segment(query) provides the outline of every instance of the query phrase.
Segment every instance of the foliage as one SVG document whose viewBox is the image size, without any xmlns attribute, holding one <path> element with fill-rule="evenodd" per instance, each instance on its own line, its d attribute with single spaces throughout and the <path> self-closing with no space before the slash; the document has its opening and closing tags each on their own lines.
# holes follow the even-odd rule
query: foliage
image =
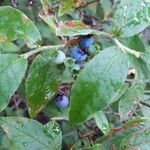
<svg viewBox="0 0 150 150">
<path fill-rule="evenodd" d="M 147 0 L 117 0 L 59 0 L 55 1 L 51 0 L 19 0 L 7 1 L 2 0 L 0 3 L 0 113 L 0 149 L 17 150 L 37 149 L 48 150 L 70 149 L 97 150 L 131 150 L 136 149 L 149 150 L 150 146 L 150 122 L 149 118 L 150 106 L 150 56 L 149 45 L 150 37 L 146 36 L 147 31 L 149 34 L 150 16 L 150 2 Z"/>
</svg>

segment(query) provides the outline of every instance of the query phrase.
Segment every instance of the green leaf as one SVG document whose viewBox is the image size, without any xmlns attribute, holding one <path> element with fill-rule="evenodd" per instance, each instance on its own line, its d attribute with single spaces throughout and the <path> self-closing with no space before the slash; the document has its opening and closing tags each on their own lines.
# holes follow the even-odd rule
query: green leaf
<svg viewBox="0 0 150 150">
<path fill-rule="evenodd" d="M 145 47 L 142 41 L 139 37 L 140 36 L 136 35 L 131 37 L 126 38 L 122 38 L 121 41 L 124 45 L 128 47 L 137 51 L 143 52 L 147 52 L 146 51 Z"/>
<path fill-rule="evenodd" d="M 62 137 L 61 131 L 57 123 L 53 122 L 50 122 L 48 123 L 44 126 L 38 122 L 34 120 L 25 118 L 13 117 L 1 117 L 0 120 L 0 125 L 10 140 L 16 145 L 18 150 L 26 150 L 28 149 L 33 150 L 37 149 L 48 150 L 52 149 L 55 150 L 59 150 L 61 149 L 61 145 Z"/>
<path fill-rule="evenodd" d="M 149 18 L 150 3 L 149 1 L 141 0 L 136 0 L 136 4 L 134 0 L 122 0 L 114 16 L 113 23 L 113 33 L 118 35 L 122 37 L 127 37 L 132 36 L 136 34 L 137 34 L 143 30 L 148 26 L 150 25 L 150 16 Z"/>
<path fill-rule="evenodd" d="M 94 30 L 92 30 L 89 28 L 82 22 L 78 20 L 72 20 L 74 21 L 69 21 L 63 22 L 59 28 L 57 29 L 56 34 L 58 36 L 70 36 L 74 37 L 72 36 L 83 35 L 89 34 Z"/>
<path fill-rule="evenodd" d="M 27 60 L 23 58 L 18 55 L 8 54 L 0 54 L 0 111 L 2 111 L 7 105 L 11 97 L 15 92 L 19 86 L 25 74 L 27 67 Z"/>
<path fill-rule="evenodd" d="M 39 16 L 48 24 L 50 28 L 54 31 L 57 29 L 55 18 L 55 11 L 53 10 L 52 9 L 50 4 L 48 0 L 41 0 L 42 6 L 42 8 L 40 12 L 39 11 Z"/>
<path fill-rule="evenodd" d="M 24 39 L 28 47 L 29 47 L 33 48 L 38 46 L 39 42 L 40 40 L 41 42 L 41 36 L 37 28 L 31 20 L 25 15 L 20 11 L 9 6 L 4 6 L 0 7 L 0 42 L 7 41 L 5 42 L 12 41 L 13 41 L 17 39 Z"/>
<path fill-rule="evenodd" d="M 103 111 L 99 111 L 97 112 L 93 115 L 93 116 L 95 120 L 96 124 L 99 128 L 104 134 L 105 135 L 107 135 L 108 134 L 110 130 L 109 125 L 109 123 L 104 112 Z"/>
<path fill-rule="evenodd" d="M 29 109 L 29 113 L 31 117 L 35 117 L 38 113 L 40 111 L 45 108 L 45 107 L 50 100 L 52 99 L 55 94 L 55 93 L 57 90 L 58 85 L 60 81 L 61 73 L 62 71 L 57 68 L 53 61 L 57 53 L 58 52 L 54 49 L 46 51 L 44 53 L 37 56 L 32 65 L 30 69 L 28 77 L 26 81 L 26 90 L 27 102 Z"/>
<path fill-rule="evenodd" d="M 135 56 L 129 54 L 128 57 L 129 55 L 129 59 L 131 63 L 131 67 L 134 67 L 136 69 L 137 73 L 137 77 L 143 78 L 143 77 L 147 79 L 149 79 L 150 77 L 150 69 L 149 64 L 150 64 L 149 60 L 150 56 L 146 50 L 144 45 L 140 38 L 137 35 L 132 37 L 121 39 L 122 43 L 126 46 L 137 51 L 143 52 L 142 53 L 140 58 L 133 57 Z"/>
<path fill-rule="evenodd" d="M 76 7 L 77 7 L 81 6 L 85 4 L 85 0 L 65 0 L 61 1 L 61 2 L 59 7 L 58 16 L 61 16 L 71 11 Z"/>
<path fill-rule="evenodd" d="M 4 53 L 14 53 L 20 51 L 20 48 L 15 44 L 11 42 L 1 42 L 0 45 L 0 51 Z"/>
<path fill-rule="evenodd" d="M 101 0 L 101 4 L 106 17 L 107 17 L 107 15 L 111 12 L 112 8 L 112 4 L 110 0 Z"/>
<path fill-rule="evenodd" d="M 61 16 L 70 11 L 74 9 L 75 5 L 73 0 L 65 0 L 61 1 L 59 8 L 58 15 L 59 16 Z"/>
<path fill-rule="evenodd" d="M 146 150 L 149 150 L 150 144 L 150 128 L 146 129 L 146 130 L 131 134 L 132 135 L 129 135 L 123 139 L 121 144 L 120 149 L 125 150 L 127 150 L 135 148 Z"/>
<path fill-rule="evenodd" d="M 118 111 L 120 116 L 121 120 L 125 120 L 132 116 L 131 114 L 133 109 L 134 109 L 134 101 L 144 94 L 145 83 L 138 81 L 136 82 L 134 82 L 128 89 L 124 95 L 120 98 Z"/>
<path fill-rule="evenodd" d="M 117 100 L 117 98 L 123 94 L 120 90 L 124 89 L 125 85 L 124 86 L 124 82 L 126 78 L 128 70 L 128 60 L 127 56 L 115 47 L 111 47 L 104 50 L 94 57 L 86 66 L 81 72 L 79 76 L 75 82 L 72 88 L 71 95 L 71 102 L 70 117 L 70 121 L 71 125 L 74 125 L 87 119 L 88 116 L 91 115 L 97 111 L 101 110 L 107 106 L 108 105 Z M 120 93 L 120 95 L 117 94 Z"/>
</svg>

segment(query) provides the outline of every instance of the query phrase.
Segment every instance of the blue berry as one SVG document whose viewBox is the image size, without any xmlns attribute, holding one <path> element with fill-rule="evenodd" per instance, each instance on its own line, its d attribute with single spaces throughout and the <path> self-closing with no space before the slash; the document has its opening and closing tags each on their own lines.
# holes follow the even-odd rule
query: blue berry
<svg viewBox="0 0 150 150">
<path fill-rule="evenodd" d="M 71 47 L 70 56 L 75 59 L 77 63 L 79 63 L 83 62 L 86 58 L 86 56 L 83 51 L 82 51 L 77 47 L 76 46 L 72 48 Z"/>
<path fill-rule="evenodd" d="M 85 36 L 81 36 L 80 39 L 79 45 L 80 49 L 86 49 L 90 47 L 94 42 L 94 40 L 92 36 L 91 35 L 87 35 Z"/>
<path fill-rule="evenodd" d="M 56 97 L 55 101 L 55 105 L 59 108 L 66 108 L 68 106 L 69 102 L 69 100 L 67 96 L 63 95 L 60 95 Z"/>
</svg>

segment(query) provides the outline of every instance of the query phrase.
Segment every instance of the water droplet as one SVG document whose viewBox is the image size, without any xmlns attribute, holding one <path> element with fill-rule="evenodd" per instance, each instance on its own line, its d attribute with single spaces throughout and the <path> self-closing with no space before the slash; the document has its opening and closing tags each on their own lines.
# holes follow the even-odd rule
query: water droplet
<svg viewBox="0 0 150 150">
<path fill-rule="evenodd" d="M 23 145 L 26 147 L 28 144 L 28 142 L 23 142 Z"/>
<path fill-rule="evenodd" d="M 55 94 L 56 93 L 52 91 L 48 91 L 45 97 L 45 100 L 50 100 Z"/>
<path fill-rule="evenodd" d="M 138 123 L 143 126 L 146 124 L 143 122 Z"/>
<path fill-rule="evenodd" d="M 150 135 L 150 130 L 146 130 L 145 133 L 145 135 Z"/>
</svg>

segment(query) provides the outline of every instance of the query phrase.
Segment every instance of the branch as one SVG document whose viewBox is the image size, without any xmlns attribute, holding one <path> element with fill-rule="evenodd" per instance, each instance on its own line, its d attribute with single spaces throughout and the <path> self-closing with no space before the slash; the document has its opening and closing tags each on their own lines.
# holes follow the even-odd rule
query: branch
<svg viewBox="0 0 150 150">
<path fill-rule="evenodd" d="M 47 46 L 43 46 L 39 48 L 26 53 L 19 56 L 26 58 L 24 59 L 26 59 L 31 56 L 35 54 L 43 51 L 49 49 L 58 48 L 62 48 L 65 46 L 63 45 L 51 45 Z"/>
<path fill-rule="evenodd" d="M 97 34 L 104 36 L 114 41 L 115 43 L 121 51 L 126 52 L 133 55 L 138 58 L 139 58 L 142 53 L 140 52 L 129 48 L 124 45 L 116 38 L 111 34 L 106 32 L 98 31 L 97 30 Z"/>
<path fill-rule="evenodd" d="M 145 106 L 150 108 L 150 104 L 147 103 L 143 101 L 139 101 L 139 103 Z"/>
<path fill-rule="evenodd" d="M 106 140 L 107 140 L 113 136 L 114 136 L 122 132 L 134 127 L 138 127 L 140 125 L 137 123 L 134 123 L 130 124 L 125 124 L 117 128 L 115 128 L 111 129 L 111 130 L 107 136 L 103 136 L 105 137 L 99 139 L 94 142 L 95 143 L 99 143 L 100 142 L 101 143 Z"/>
</svg>

